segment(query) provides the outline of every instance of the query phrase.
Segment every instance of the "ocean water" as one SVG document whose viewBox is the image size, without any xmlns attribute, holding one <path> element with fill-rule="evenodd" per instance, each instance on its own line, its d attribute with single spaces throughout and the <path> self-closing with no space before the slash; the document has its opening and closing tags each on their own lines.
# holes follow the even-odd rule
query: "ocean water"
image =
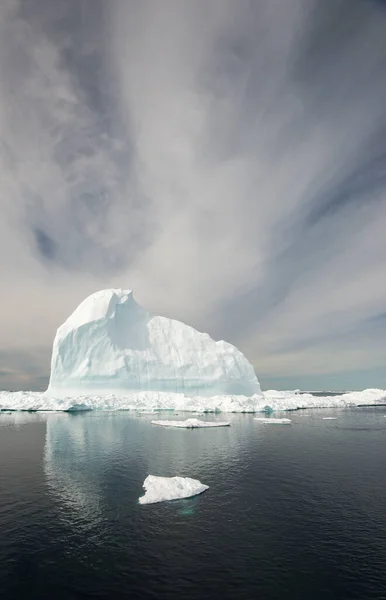
<svg viewBox="0 0 386 600">
<path fill-rule="evenodd" d="M 0 597 L 8 600 L 24 598 L 33 599 L 123 598 L 138 599 L 232 599 L 361 600 L 386 599 L 386 407 L 336 410 L 306 410 L 284 414 L 292 419 L 291 425 L 265 425 L 254 420 L 252 415 L 229 415 L 232 427 L 196 430 L 167 429 L 150 425 L 153 416 L 124 413 L 48 414 L 0 413 Z M 147 474 L 166 476 L 180 475 L 197 478 L 211 488 L 196 498 L 151 505 L 137 504 Z M 206 419 L 224 420 L 224 415 L 207 415 Z"/>
</svg>

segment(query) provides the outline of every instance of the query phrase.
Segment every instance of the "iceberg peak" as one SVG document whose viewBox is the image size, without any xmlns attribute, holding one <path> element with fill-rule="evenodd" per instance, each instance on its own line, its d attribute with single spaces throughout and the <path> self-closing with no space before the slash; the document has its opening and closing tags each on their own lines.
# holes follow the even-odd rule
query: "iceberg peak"
<svg viewBox="0 0 386 600">
<path fill-rule="evenodd" d="M 88 322 L 97 321 L 100 319 L 112 317 L 117 304 L 122 304 L 129 303 L 136 304 L 134 298 L 132 290 L 114 289 L 106 289 L 94 293 L 84 299 L 59 329 L 63 332 L 64 330 L 78 327 Z"/>
</svg>

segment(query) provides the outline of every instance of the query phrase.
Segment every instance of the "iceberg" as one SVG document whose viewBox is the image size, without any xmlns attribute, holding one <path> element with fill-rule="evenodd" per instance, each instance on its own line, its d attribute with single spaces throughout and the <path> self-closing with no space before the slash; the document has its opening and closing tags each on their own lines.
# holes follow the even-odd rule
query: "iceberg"
<svg viewBox="0 0 386 600">
<path fill-rule="evenodd" d="M 148 504 L 171 500 L 186 498 L 200 494 L 210 488 L 198 480 L 185 477 L 181 477 L 177 476 L 173 477 L 162 477 L 150 475 L 145 479 L 143 486 L 145 493 L 145 495 L 139 498 L 139 504 Z"/>
<path fill-rule="evenodd" d="M 97 292 L 86 298 L 57 330 L 53 345 L 49 386 L 45 393 L 0 391 L 0 410 L 37 411 L 66 411 L 75 412 L 91 410 L 115 411 L 130 410 L 143 414 L 167 410 L 194 413 L 265 413 L 265 419 L 274 412 L 314 408 L 336 408 L 386 405 L 386 390 L 375 389 L 322 396 L 298 390 L 288 391 L 267 390 L 263 394 L 253 367 L 236 347 L 224 341 L 214 341 L 207 333 L 202 333 L 179 321 L 151 314 L 136 303 L 131 290 L 109 289 Z"/>
<path fill-rule="evenodd" d="M 151 421 L 151 424 L 161 426 L 167 427 L 188 428 L 204 428 L 223 427 L 230 426 L 230 422 L 210 421 L 203 421 L 196 418 L 190 418 L 183 421 L 173 420 L 155 420 Z"/>
<path fill-rule="evenodd" d="M 284 418 L 262 417 L 255 417 L 255 420 L 268 424 L 290 424 L 292 419 Z"/>
<path fill-rule="evenodd" d="M 57 397 L 93 395 L 104 396 L 110 394 L 118 395 L 142 392 L 162 392 L 202 397 L 227 396 L 261 396 L 261 389 L 253 367 L 238 349 L 225 341 L 214 341 L 207 333 L 202 333 L 179 321 L 149 313 L 135 301 L 131 290 L 107 289 L 95 293 L 85 299 L 58 329 L 54 340 L 51 364 L 51 373 L 47 395 Z"/>
</svg>

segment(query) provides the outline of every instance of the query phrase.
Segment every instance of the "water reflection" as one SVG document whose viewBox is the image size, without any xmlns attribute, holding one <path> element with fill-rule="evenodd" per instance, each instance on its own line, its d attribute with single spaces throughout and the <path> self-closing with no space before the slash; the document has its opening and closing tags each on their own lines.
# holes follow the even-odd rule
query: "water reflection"
<svg viewBox="0 0 386 600">
<path fill-rule="evenodd" d="M 215 596 L 249 598 L 282 598 L 284 589 L 289 589 L 289 597 L 309 598 L 315 588 L 315 573 L 320 575 L 318 584 L 328 598 L 378 598 L 386 588 L 384 572 L 380 566 L 384 560 L 386 521 L 383 501 L 386 493 L 384 466 L 386 418 L 376 409 L 343 412 L 338 421 L 323 421 L 328 412 L 293 413 L 291 427 L 262 426 L 249 415 L 231 416 L 231 428 L 199 430 L 164 429 L 150 425 L 151 415 L 91 413 L 84 415 L 13 415 L 26 420 L 26 426 L 0 428 L 0 581 L 3 574 L 2 595 L 7 598 L 84 598 L 211 598 Z M 164 475 L 189 475 L 210 486 L 206 493 L 191 499 L 145 506 L 137 504 L 147 474 Z"/>
<path fill-rule="evenodd" d="M 5 427 L 10 426 L 16 428 L 22 425 L 33 423 L 43 423 L 46 419 L 46 414 L 42 412 L 38 413 L 34 412 L 22 411 L 0 411 L 0 427 L 4 426 Z"/>
<path fill-rule="evenodd" d="M 181 475 L 200 479 L 204 484 L 215 466 L 222 470 L 229 467 L 242 450 L 240 446 L 240 427 L 248 434 L 248 429 L 254 427 L 253 420 L 244 415 L 232 417 L 232 427 L 209 429 L 193 430 L 162 428 L 151 425 L 152 415 L 134 415 L 126 413 L 88 413 L 79 415 L 59 414 L 50 415 L 47 422 L 44 465 L 48 485 L 62 505 L 86 518 L 99 519 L 104 511 L 120 511 L 136 504 L 143 492 L 142 484 L 148 474 L 167 476 Z M 181 506 L 181 514 L 187 514 L 195 507 L 193 502 Z"/>
</svg>

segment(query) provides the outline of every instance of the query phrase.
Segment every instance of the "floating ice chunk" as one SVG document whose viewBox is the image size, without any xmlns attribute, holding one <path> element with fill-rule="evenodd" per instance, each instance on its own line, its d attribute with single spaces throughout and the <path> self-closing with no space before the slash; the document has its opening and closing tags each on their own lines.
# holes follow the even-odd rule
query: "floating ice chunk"
<svg viewBox="0 0 386 600">
<path fill-rule="evenodd" d="M 207 490 L 210 487 L 204 484 L 199 481 L 191 478 L 175 476 L 176 477 L 162 477 L 150 475 L 145 479 L 143 486 L 145 490 L 145 495 L 139 498 L 139 504 L 148 504 L 177 499 L 185 498 L 197 495 Z"/>
<path fill-rule="evenodd" d="M 322 420 L 335 420 L 338 418 L 334 417 L 322 417 Z"/>
<path fill-rule="evenodd" d="M 255 420 L 259 421 L 263 423 L 276 424 L 289 424 L 291 423 L 291 419 L 285 418 L 281 418 L 263 417 L 255 417 Z"/>
<path fill-rule="evenodd" d="M 173 420 L 155 420 L 151 421 L 152 424 L 167 427 L 190 428 L 204 428 L 221 427 L 230 426 L 230 422 L 203 421 L 196 418 L 189 418 L 183 421 Z"/>
</svg>

